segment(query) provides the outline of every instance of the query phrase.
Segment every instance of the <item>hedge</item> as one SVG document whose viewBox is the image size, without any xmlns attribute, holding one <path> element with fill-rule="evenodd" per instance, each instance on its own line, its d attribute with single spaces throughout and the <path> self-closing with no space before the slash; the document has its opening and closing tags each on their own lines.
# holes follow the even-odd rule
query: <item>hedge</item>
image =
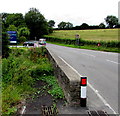
<svg viewBox="0 0 120 116">
<path fill-rule="evenodd" d="M 99 42 L 101 46 L 106 47 L 116 48 L 120 48 L 120 41 L 93 41 L 80 39 L 78 40 L 74 39 L 74 40 L 69 39 L 65 39 L 50 37 L 43 37 L 47 39 L 45 40 L 49 42 L 55 42 L 63 44 L 61 43 L 66 44 L 72 45 L 70 44 L 75 45 L 80 45 L 78 46 L 88 45 L 92 45 L 97 46 Z M 78 41 L 80 42 L 77 42 Z"/>
</svg>

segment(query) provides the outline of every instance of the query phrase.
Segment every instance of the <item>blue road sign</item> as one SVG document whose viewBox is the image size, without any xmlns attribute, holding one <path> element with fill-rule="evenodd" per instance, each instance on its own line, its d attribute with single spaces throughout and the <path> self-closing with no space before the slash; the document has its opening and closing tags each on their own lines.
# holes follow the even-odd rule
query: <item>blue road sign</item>
<svg viewBox="0 0 120 116">
<path fill-rule="evenodd" d="M 10 42 L 11 43 L 17 43 L 17 32 L 15 31 L 7 31 L 8 35 L 10 39 L 9 38 Z"/>
</svg>

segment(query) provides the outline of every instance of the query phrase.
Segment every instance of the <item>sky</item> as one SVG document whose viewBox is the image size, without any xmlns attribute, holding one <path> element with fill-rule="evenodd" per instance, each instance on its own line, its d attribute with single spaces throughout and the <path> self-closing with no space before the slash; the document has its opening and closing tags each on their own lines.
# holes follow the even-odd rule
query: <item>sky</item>
<svg viewBox="0 0 120 116">
<path fill-rule="evenodd" d="M 0 3 L 0 13 L 6 12 L 7 13 L 22 13 L 24 16 L 29 10 L 29 9 L 33 7 L 38 9 L 41 14 L 43 14 L 47 21 L 52 20 L 56 21 L 55 22 L 55 26 L 56 28 L 58 24 L 63 21 L 72 23 L 75 26 L 79 26 L 83 23 L 87 23 L 89 25 L 99 25 L 100 23 L 104 23 L 105 25 L 105 21 L 104 19 L 109 15 L 113 15 L 117 17 L 118 17 L 118 3 L 120 0 L 2 0 Z"/>
</svg>

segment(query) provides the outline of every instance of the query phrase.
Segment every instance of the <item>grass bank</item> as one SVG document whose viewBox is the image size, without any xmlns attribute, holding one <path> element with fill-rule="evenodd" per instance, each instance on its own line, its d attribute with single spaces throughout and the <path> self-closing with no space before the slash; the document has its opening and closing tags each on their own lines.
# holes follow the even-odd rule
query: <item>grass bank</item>
<svg viewBox="0 0 120 116">
<path fill-rule="evenodd" d="M 118 41 L 118 33 L 120 30 L 120 29 L 96 29 L 94 30 L 56 30 L 51 34 L 48 35 L 50 37 L 56 38 L 67 39 L 75 39 L 75 35 L 77 34 L 81 36 L 79 37 L 85 40 L 96 41 Z M 47 34 L 46 36 L 47 38 Z"/>
<path fill-rule="evenodd" d="M 39 80 L 43 81 L 47 83 L 47 86 L 50 86 L 50 88 L 48 91 L 48 93 L 56 99 L 63 98 L 64 96 L 64 95 L 61 88 L 59 86 L 55 77 L 54 78 L 53 70 L 52 66 L 47 57 L 46 53 L 46 49 L 43 47 L 41 48 L 35 48 L 37 49 L 31 48 L 30 49 L 24 48 L 12 48 L 11 51 L 10 56 L 6 59 L 2 59 L 2 115 L 13 115 L 17 112 L 20 107 L 22 107 L 22 102 L 26 99 L 31 95 L 37 92 L 38 92 L 38 90 L 35 88 L 34 87 L 35 83 Z M 41 90 L 39 93 L 42 92 Z"/>
</svg>

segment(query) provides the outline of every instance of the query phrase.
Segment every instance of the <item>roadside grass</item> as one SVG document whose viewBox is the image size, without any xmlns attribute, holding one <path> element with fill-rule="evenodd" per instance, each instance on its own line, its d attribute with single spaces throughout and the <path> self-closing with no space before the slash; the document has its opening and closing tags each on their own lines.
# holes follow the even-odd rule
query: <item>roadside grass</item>
<svg viewBox="0 0 120 116">
<path fill-rule="evenodd" d="M 86 45 L 82 46 L 74 45 L 64 44 L 56 42 L 46 42 L 49 43 L 59 45 L 69 47 L 82 49 L 86 49 L 93 50 L 100 51 L 113 52 L 120 53 L 120 52 L 119 48 L 115 48 L 107 47 L 100 46 L 100 47 L 92 45 Z"/>
<path fill-rule="evenodd" d="M 57 38 L 66 39 L 75 39 L 75 35 L 78 34 L 81 36 L 79 37 L 85 40 L 100 41 L 118 41 L 118 31 L 120 31 L 120 29 L 96 29 L 94 30 L 54 30 L 54 31 L 53 33 L 48 35 L 48 36 L 46 34 L 45 38 L 46 37 L 50 36 L 49 37 Z"/>
<path fill-rule="evenodd" d="M 22 102 L 23 101 L 31 95 L 35 93 L 37 90 L 33 87 L 35 83 L 39 80 L 43 80 L 44 82 L 48 83 L 48 86 L 51 86 L 51 89 L 47 92 L 57 99 L 59 98 L 63 98 L 64 96 L 62 90 L 59 86 L 55 77 L 54 77 L 52 65 L 50 63 L 46 55 L 46 50 L 43 46 L 42 48 L 35 48 L 37 49 L 32 48 L 28 49 L 22 48 L 11 48 L 11 52 L 9 57 L 6 59 L 2 59 L 2 115 L 13 115 L 17 112 L 18 108 Z"/>
<path fill-rule="evenodd" d="M 120 30 L 120 29 L 97 29 L 93 30 L 56 30 L 51 34 L 43 36 L 47 39 L 48 44 L 49 42 L 51 43 L 59 45 L 71 47 L 75 48 L 86 49 L 97 50 L 101 51 L 114 52 L 120 53 L 119 49 L 120 43 L 120 41 L 118 39 L 118 34 Z M 78 34 L 80 35 L 80 40 L 79 38 L 80 44 L 81 45 L 75 45 L 76 43 L 75 35 Z M 100 43 L 100 45 L 98 48 L 98 43 Z"/>
</svg>

